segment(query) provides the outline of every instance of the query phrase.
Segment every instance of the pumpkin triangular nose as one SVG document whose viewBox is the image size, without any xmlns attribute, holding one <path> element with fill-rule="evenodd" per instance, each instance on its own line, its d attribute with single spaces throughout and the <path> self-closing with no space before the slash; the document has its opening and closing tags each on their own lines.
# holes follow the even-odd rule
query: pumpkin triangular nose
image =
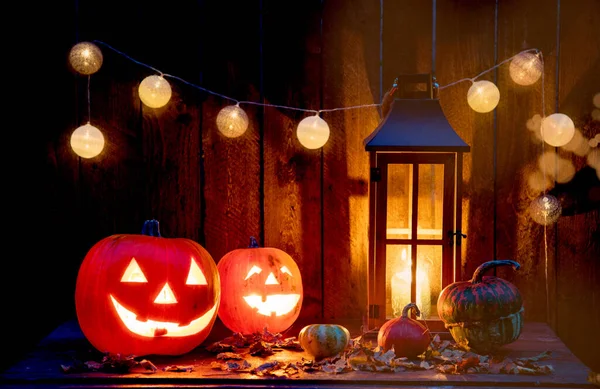
<svg viewBox="0 0 600 389">
<path fill-rule="evenodd" d="M 265 285 L 275 285 L 279 284 L 279 283 L 275 277 L 272 271 L 268 276 L 265 282 Z"/>
<path fill-rule="evenodd" d="M 177 303 L 177 301 L 171 289 L 168 284 L 169 283 L 165 283 L 164 287 L 161 290 L 154 301 L 154 303 L 161 304 L 173 304 Z"/>
</svg>

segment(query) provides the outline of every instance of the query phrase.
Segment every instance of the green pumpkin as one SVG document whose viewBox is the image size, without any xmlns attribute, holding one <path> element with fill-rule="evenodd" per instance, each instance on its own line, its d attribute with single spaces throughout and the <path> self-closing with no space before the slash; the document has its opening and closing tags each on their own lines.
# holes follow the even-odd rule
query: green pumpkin
<svg viewBox="0 0 600 389">
<path fill-rule="evenodd" d="M 349 331 L 344 327 L 340 325 L 330 324 L 314 324 L 303 327 L 299 333 L 298 340 L 303 349 L 317 360 L 329 357 L 334 356 L 345 350 L 349 343 L 350 339 Z"/>
<path fill-rule="evenodd" d="M 517 262 L 510 260 L 496 260 L 484 263 L 477 268 L 471 280 L 456 282 L 445 287 L 440 293 L 437 305 L 438 315 L 445 324 L 457 344 L 465 349 L 482 354 L 488 354 L 496 352 L 500 346 L 516 341 L 522 331 L 524 310 L 522 298 L 516 286 L 505 280 L 494 276 L 482 276 L 486 271 L 497 266 L 512 266 L 516 271 L 520 266 Z"/>
</svg>

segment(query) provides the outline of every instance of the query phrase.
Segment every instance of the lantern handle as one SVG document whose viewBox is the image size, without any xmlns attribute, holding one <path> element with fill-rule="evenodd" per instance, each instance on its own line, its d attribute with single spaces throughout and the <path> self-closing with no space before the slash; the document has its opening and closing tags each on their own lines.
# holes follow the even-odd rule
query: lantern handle
<svg viewBox="0 0 600 389">
<path fill-rule="evenodd" d="M 482 282 L 483 275 L 488 269 L 497 267 L 498 266 L 512 266 L 514 270 L 518 270 L 521 266 L 518 262 L 511 260 L 492 260 L 494 261 L 489 261 L 482 264 L 476 269 L 471 280 L 472 285 L 473 284 Z"/>
<path fill-rule="evenodd" d="M 154 237 L 161 237 L 159 226 L 159 221 L 154 219 L 150 220 L 146 220 L 144 223 L 141 234 Z"/>
<path fill-rule="evenodd" d="M 412 308 L 412 310 L 416 316 L 421 316 L 421 313 L 417 305 L 416 304 L 411 302 L 411 303 L 408 304 L 403 308 L 401 316 L 403 318 L 408 318 L 408 313 Z"/>
</svg>

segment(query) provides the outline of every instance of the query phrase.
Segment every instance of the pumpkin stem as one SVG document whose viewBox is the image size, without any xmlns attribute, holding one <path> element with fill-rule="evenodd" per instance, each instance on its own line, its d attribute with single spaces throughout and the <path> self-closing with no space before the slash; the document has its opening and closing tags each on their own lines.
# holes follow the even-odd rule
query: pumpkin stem
<svg viewBox="0 0 600 389">
<path fill-rule="evenodd" d="M 153 219 L 145 221 L 142 230 L 142 234 L 145 235 L 156 237 L 161 237 L 160 231 L 159 228 L 159 223 L 157 220 Z"/>
<path fill-rule="evenodd" d="M 512 266 L 514 270 L 518 270 L 520 268 L 520 264 L 515 261 L 511 260 L 492 260 L 494 261 L 489 261 L 482 264 L 476 269 L 471 280 L 472 284 L 478 283 L 482 281 L 483 275 L 488 269 L 500 266 L 508 265 Z"/>
<path fill-rule="evenodd" d="M 404 318 L 408 318 L 408 311 L 412 309 L 416 316 L 420 316 L 422 314 L 421 313 L 418 307 L 415 303 L 409 303 L 403 308 L 401 316 Z"/>
<path fill-rule="evenodd" d="M 255 237 L 251 236 L 250 239 L 250 243 L 248 247 L 251 248 L 259 248 L 259 245 Z"/>
</svg>

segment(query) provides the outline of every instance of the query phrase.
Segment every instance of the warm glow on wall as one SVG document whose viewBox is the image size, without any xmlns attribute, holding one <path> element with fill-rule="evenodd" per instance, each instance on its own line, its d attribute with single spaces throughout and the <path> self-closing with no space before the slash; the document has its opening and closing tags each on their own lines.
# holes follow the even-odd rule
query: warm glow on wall
<svg viewBox="0 0 600 389">
<path fill-rule="evenodd" d="M 566 145 L 573 137 L 575 133 L 575 128 L 574 123 L 567 115 L 560 113 L 556 113 L 551 115 L 550 115 L 542 120 L 541 129 L 541 134 L 544 141 L 551 146 L 558 147 Z"/>
<path fill-rule="evenodd" d="M 483 81 L 475 81 L 468 90 L 467 99 L 469 106 L 475 111 L 481 113 L 486 113 L 495 109 L 499 102 L 500 97 L 500 93 L 496 85 L 489 81 L 481 80 Z"/>
<path fill-rule="evenodd" d="M 104 147 L 104 138 L 102 132 L 97 128 L 88 123 L 77 128 L 71 135 L 70 143 L 73 150 L 76 154 L 83 158 L 92 158 L 100 154 Z"/>
<path fill-rule="evenodd" d="M 297 131 L 297 135 L 298 139 L 303 146 L 309 149 L 317 149 L 322 147 L 329 139 L 330 131 L 328 124 L 321 118 L 317 115 L 306 117 L 298 124 Z"/>
<path fill-rule="evenodd" d="M 225 136 L 229 138 L 235 138 L 244 134 L 248 127 L 249 121 L 246 112 L 237 104 L 227 106 L 221 109 L 217 116 L 216 122 L 218 130 Z"/>
<path fill-rule="evenodd" d="M 169 102 L 172 93 L 170 85 L 162 76 L 152 75 L 145 78 L 140 84 L 138 90 L 139 96 L 142 102 L 147 106 L 151 108 L 159 108 L 164 106 Z"/>
<path fill-rule="evenodd" d="M 83 75 L 90 75 L 97 72 L 100 68 L 103 62 L 103 55 L 99 47 L 90 42 L 80 42 L 72 47 L 69 53 L 69 62 L 72 68 L 77 72 Z"/>
</svg>

